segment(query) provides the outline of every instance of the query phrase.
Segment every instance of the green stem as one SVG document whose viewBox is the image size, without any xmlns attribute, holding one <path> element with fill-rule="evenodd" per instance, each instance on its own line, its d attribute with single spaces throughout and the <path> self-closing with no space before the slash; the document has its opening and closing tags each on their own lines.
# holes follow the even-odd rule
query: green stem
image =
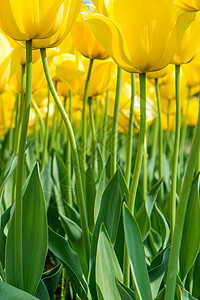
<svg viewBox="0 0 200 300">
<path fill-rule="evenodd" d="M 145 135 L 144 149 L 143 162 L 143 183 L 142 181 L 143 185 L 142 183 L 143 191 L 143 198 L 145 202 L 147 198 L 147 139 Z"/>
<path fill-rule="evenodd" d="M 109 102 L 109 99 L 110 91 L 108 87 L 106 94 L 106 102 L 104 116 L 103 128 L 102 139 L 102 152 L 103 162 L 105 162 L 106 143 L 107 139 L 107 135 L 108 119 Z"/>
<path fill-rule="evenodd" d="M 70 142 L 68 138 L 67 143 L 67 192 L 68 202 L 71 206 L 72 204 L 72 195 L 71 190 L 72 186 L 71 177 L 71 151 Z M 73 92 L 69 91 L 69 120 L 71 123 L 72 119 L 72 93 Z"/>
<path fill-rule="evenodd" d="M 19 93 L 16 93 L 15 111 L 15 123 L 14 128 L 13 143 L 14 152 L 15 154 L 19 151 L 17 149 L 18 141 L 18 129 L 17 131 L 18 127 L 17 129 L 18 125 L 18 117 L 19 101 Z"/>
<path fill-rule="evenodd" d="M 65 300 L 65 268 L 63 268 L 62 273 L 62 277 L 61 292 L 61 297 L 60 298 L 61 300 Z"/>
<path fill-rule="evenodd" d="M 131 98 L 130 113 L 129 120 L 128 139 L 126 157 L 126 170 L 125 177 L 127 184 L 128 188 L 130 183 L 131 168 L 132 156 L 133 138 L 133 130 L 134 122 L 133 124 L 134 116 L 134 111 L 135 93 L 135 74 L 132 73 L 131 76 L 131 90 L 132 90 L 131 94 Z"/>
<path fill-rule="evenodd" d="M 38 117 L 40 125 L 41 133 L 41 144 L 44 145 L 45 128 L 44 120 L 43 119 L 39 108 L 37 104 L 33 99 L 32 97 L 32 104 L 36 112 L 36 114 Z"/>
<path fill-rule="evenodd" d="M 136 157 L 134 168 L 133 176 L 132 178 L 129 196 L 128 206 L 131 212 L 134 214 L 135 199 L 138 185 L 141 167 L 143 154 L 144 150 L 145 132 L 146 126 L 146 74 L 140 74 L 140 125 L 140 129 L 138 143 Z M 123 281 L 125 285 L 129 286 L 129 270 L 130 272 L 128 255 L 126 243 L 125 241 L 124 249 L 124 253 L 123 274 Z"/>
<path fill-rule="evenodd" d="M 49 119 L 49 114 L 50 98 L 50 91 L 48 88 L 48 97 L 47 110 L 45 124 L 45 130 L 44 143 L 43 147 L 42 160 L 41 169 L 43 170 L 45 165 L 48 161 L 48 145 L 49 129 L 49 125 L 48 127 Z"/>
<path fill-rule="evenodd" d="M 51 137 L 49 151 L 50 153 L 53 147 L 55 142 L 56 129 L 56 125 L 57 121 L 56 123 L 57 111 L 57 107 L 55 104 L 54 107 L 53 121 L 51 133 Z M 55 82 L 55 89 L 57 92 L 57 82 Z"/>
<path fill-rule="evenodd" d="M 150 189 L 152 185 L 152 181 L 154 176 L 155 165 L 156 159 L 155 155 L 156 155 L 157 144 L 158 132 L 158 116 L 154 121 L 152 129 L 153 129 L 153 140 L 151 152 L 151 159 L 153 159 L 151 173 L 150 171 L 149 178 L 149 184 L 148 182 L 149 189 Z"/>
<path fill-rule="evenodd" d="M 16 243 L 15 247 L 16 265 L 17 274 L 18 282 L 17 287 L 23 290 L 23 275 L 22 244 L 22 197 L 23 179 L 24 165 L 25 149 L 28 127 L 29 117 L 31 100 L 32 84 L 32 40 L 26 42 L 26 63 L 27 67 L 26 78 L 26 93 L 23 118 L 19 147 L 18 156 L 16 183 L 16 194 L 15 217 L 15 237 Z"/>
<path fill-rule="evenodd" d="M 90 59 L 87 76 L 86 80 L 85 87 L 83 102 L 82 121 L 82 130 L 81 149 L 81 158 L 80 158 L 82 174 L 82 178 L 84 193 L 86 192 L 86 180 L 85 176 L 86 168 L 86 146 L 87 128 L 87 122 L 86 124 L 87 118 L 87 107 L 88 97 L 89 85 L 92 69 L 94 60 L 92 59 Z"/>
<path fill-rule="evenodd" d="M 90 242 L 88 228 L 87 214 L 86 205 L 84 197 L 83 185 L 82 184 L 81 172 L 79 163 L 79 159 L 77 149 L 76 141 L 72 127 L 67 114 L 59 98 L 52 81 L 48 65 L 46 54 L 46 49 L 41 49 L 41 55 L 45 74 L 49 87 L 50 90 L 57 106 L 62 116 L 64 122 L 67 129 L 69 140 L 70 140 L 72 155 L 74 170 L 75 174 L 77 191 L 78 197 L 78 201 L 80 214 L 82 231 L 83 238 L 83 242 L 87 259 L 87 261 L 89 261 L 90 253 Z"/>
<path fill-rule="evenodd" d="M 5 135 L 7 130 L 6 126 L 5 113 L 5 109 L 4 102 L 2 94 L 0 96 L 1 101 L 2 115 L 3 127 L 4 135 Z"/>
<path fill-rule="evenodd" d="M 198 120 L 193 138 L 192 144 L 187 165 L 186 171 L 181 191 L 179 199 L 179 205 L 178 203 L 177 213 L 174 232 L 169 262 L 167 279 L 166 288 L 165 300 L 173 300 L 175 293 L 176 279 L 178 267 L 179 255 L 180 249 L 183 230 L 184 223 L 188 202 L 188 200 L 192 183 L 195 169 L 198 155 L 200 146 L 200 105 L 199 107 L 199 115 Z"/>
<path fill-rule="evenodd" d="M 90 123 L 92 135 L 92 148 L 91 146 L 92 154 L 92 161 L 93 169 L 95 169 L 95 165 L 96 151 L 96 133 L 94 117 L 93 106 L 92 98 L 89 98 L 88 100 L 90 116 Z"/>
<path fill-rule="evenodd" d="M 115 98 L 115 102 L 113 120 L 112 130 L 111 143 L 111 177 L 115 174 L 116 170 L 117 154 L 117 135 L 118 121 L 120 102 L 121 90 L 122 74 L 122 70 L 119 66 L 118 68 L 117 79 L 116 91 Z"/>
<path fill-rule="evenodd" d="M 175 222 L 176 214 L 176 197 L 177 179 L 178 159 L 179 155 L 180 135 L 180 120 L 181 116 L 180 97 L 180 66 L 176 64 L 175 69 L 175 78 L 176 82 L 175 86 L 176 90 L 176 122 L 175 135 L 174 152 L 172 168 L 172 178 L 171 197 L 171 202 L 170 200 L 171 208 L 171 240 L 173 236 Z"/>
<path fill-rule="evenodd" d="M 161 103 L 160 94 L 160 90 L 158 82 L 158 79 L 155 79 L 155 85 L 157 100 L 158 116 L 159 140 L 159 152 L 158 150 L 159 156 L 159 178 L 161 179 L 163 177 L 162 170 L 162 156 L 163 151 L 162 147 L 163 143 L 163 133 L 162 129 L 161 114 Z M 163 185 L 162 183 L 160 190 L 159 197 L 160 195 L 160 203 L 163 203 L 164 198 L 164 194 Z"/>
<path fill-rule="evenodd" d="M 138 143 L 136 157 L 134 168 L 133 177 L 131 183 L 129 198 L 128 206 L 130 210 L 133 214 L 134 216 L 134 212 L 135 200 L 137 189 L 140 173 L 144 148 L 145 135 L 146 123 L 146 74 L 140 74 L 140 127 Z"/>
</svg>

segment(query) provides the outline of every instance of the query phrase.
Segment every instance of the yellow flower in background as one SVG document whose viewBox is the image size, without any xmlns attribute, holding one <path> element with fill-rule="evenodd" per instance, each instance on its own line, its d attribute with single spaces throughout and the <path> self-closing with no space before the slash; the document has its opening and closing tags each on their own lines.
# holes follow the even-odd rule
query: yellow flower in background
<svg viewBox="0 0 200 300">
<path fill-rule="evenodd" d="M 50 37 L 57 32 L 62 23 L 64 9 L 63 5 L 66 0 L 28 0 L 30 1 L 22 0 L 1 0 L 0 19 L 0 26 L 3 31 L 9 36 L 16 40 L 21 41 L 26 41 L 36 39 L 42 39 Z"/>
<path fill-rule="evenodd" d="M 190 101 L 189 99 L 189 104 L 186 100 L 182 108 L 182 117 L 185 118 L 186 116 L 186 122 L 188 126 L 196 126 L 197 120 L 198 120 L 199 104 L 199 98 L 197 97 L 193 97 Z"/>
<path fill-rule="evenodd" d="M 96 39 L 89 25 L 86 21 L 84 21 L 82 16 L 80 13 L 80 15 L 73 27 L 72 32 L 71 32 L 75 47 L 77 50 L 79 52 L 84 56 L 91 59 L 105 59 L 109 57 L 109 55 Z M 88 11 L 87 6 L 88 5 L 83 5 L 81 12 L 82 11 Z"/>
<path fill-rule="evenodd" d="M 181 8 L 187 11 L 199 11 L 200 9 L 200 4 L 199 0 L 174 0 L 174 3 Z"/>
<path fill-rule="evenodd" d="M 38 60 L 33 64 L 32 69 L 32 93 L 34 93 L 34 92 L 42 87 L 42 85 L 46 84 L 46 82 L 42 64 L 41 60 Z M 18 65 L 18 69 L 17 67 L 15 74 L 12 77 L 9 83 L 11 88 L 15 90 L 17 93 L 21 93 L 21 71 L 22 73 L 21 65 Z M 25 88 L 24 92 L 26 92 L 26 85 L 25 83 Z M 25 79 L 26 81 L 26 78 Z"/>
<path fill-rule="evenodd" d="M 4 135 L 10 128 L 12 126 L 12 122 L 14 119 L 14 110 L 15 102 L 16 98 L 14 93 L 9 90 L 0 95 L 1 99 L 0 104 L 0 136 Z"/>
<path fill-rule="evenodd" d="M 195 58 L 190 62 L 189 63 L 182 66 L 183 75 L 186 81 L 186 85 L 191 88 L 192 87 L 198 86 L 199 89 L 200 79 L 200 54 L 198 54 L 196 58 Z"/>
<path fill-rule="evenodd" d="M 84 90 L 89 60 L 83 57 L 80 61 L 77 61 L 75 56 L 71 55 L 61 55 L 54 59 L 56 67 L 56 72 L 61 81 L 63 81 L 74 94 L 79 95 L 82 99 L 84 95 Z M 110 59 L 105 60 L 95 60 L 94 63 L 91 74 L 89 89 L 88 93 L 88 97 L 91 97 L 103 94 L 107 88 L 110 82 L 116 73 L 116 64 Z"/>
<path fill-rule="evenodd" d="M 186 12 L 180 9 L 169 0 L 154 0 L 144 1 L 138 0 L 134 1 L 126 0 L 112 0 L 104 1 L 104 6 L 102 1 L 94 0 L 95 7 L 102 9 L 101 13 L 105 13 L 108 17 L 90 12 L 91 13 L 82 13 L 84 18 L 90 25 L 97 39 L 120 67 L 130 72 L 136 72 L 143 73 L 160 70 L 169 64 L 174 54 L 176 48 L 189 24 L 194 20 L 195 13 Z"/>
<path fill-rule="evenodd" d="M 200 49 L 200 37 L 199 33 L 200 29 L 200 13 L 199 11 L 196 15 L 195 19 L 189 26 L 185 32 L 183 37 L 177 48 L 174 56 L 172 60 L 172 63 L 178 65 L 185 64 L 192 60 L 199 53 Z"/>
</svg>

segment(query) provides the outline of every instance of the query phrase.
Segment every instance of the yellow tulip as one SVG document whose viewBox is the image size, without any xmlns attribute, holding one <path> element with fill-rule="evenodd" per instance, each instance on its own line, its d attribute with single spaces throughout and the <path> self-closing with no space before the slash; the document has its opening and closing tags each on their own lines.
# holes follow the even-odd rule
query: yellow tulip
<svg viewBox="0 0 200 300">
<path fill-rule="evenodd" d="M 182 108 L 182 112 L 183 120 L 186 116 L 187 117 L 186 122 L 188 126 L 196 126 L 197 120 L 198 120 L 199 104 L 199 98 L 197 97 L 193 97 L 189 102 L 188 104 L 188 101 L 185 101 L 183 106 Z"/>
<path fill-rule="evenodd" d="M 9 90 L 0 95 L 1 99 L 0 104 L 0 136 L 5 134 L 8 129 L 12 126 L 12 122 L 14 114 L 13 114 L 15 103 L 15 94 Z"/>
<path fill-rule="evenodd" d="M 189 87 L 193 87 L 198 86 L 199 89 L 200 79 L 200 54 L 198 54 L 196 58 L 195 58 L 190 62 L 189 63 L 182 66 L 183 74 L 184 77 L 186 81 L 186 85 Z"/>
<path fill-rule="evenodd" d="M 81 61 L 77 62 L 75 56 L 71 55 L 62 55 L 55 59 L 56 71 L 57 75 L 60 79 L 62 81 L 66 84 L 73 93 L 79 95 L 82 99 L 84 95 L 84 88 L 86 79 L 89 60 L 83 57 L 82 57 Z M 101 61 L 95 59 L 91 74 L 89 89 L 88 93 L 88 97 L 91 97 L 103 94 L 103 93 L 107 88 L 111 80 L 114 76 L 116 72 L 116 64 L 110 59 Z"/>
<path fill-rule="evenodd" d="M 41 39 L 48 38 L 55 34 L 61 25 L 63 20 L 64 4 L 65 0 L 28 0 L 30 1 L 22 0 L 1 0 L 0 19 L 0 26 L 3 31 L 8 35 L 14 39 L 20 41 L 26 41 L 36 39 Z"/>
<path fill-rule="evenodd" d="M 109 57 L 108 53 L 105 50 L 99 43 L 96 39 L 88 23 L 84 21 L 82 16 L 80 15 L 78 19 L 74 25 L 72 31 L 72 36 L 74 43 L 75 47 L 77 50 L 79 52 L 84 56 L 91 59 L 105 59 Z M 87 11 L 87 5 L 83 5 L 82 10 L 83 11 Z"/>
<path fill-rule="evenodd" d="M 187 11 L 199 11 L 200 9 L 200 4 L 199 0 L 174 0 L 174 3 L 181 8 Z"/>
<path fill-rule="evenodd" d="M 102 0 L 95 0 L 96 7 L 100 7 L 109 17 L 93 13 L 82 12 L 84 18 L 90 25 L 97 39 L 120 67 L 130 72 L 136 72 L 143 73 L 160 70 L 169 64 L 174 54 L 176 48 L 189 24 L 194 20 L 195 13 L 184 12 L 175 5 L 169 0 L 152 0 L 144 1 L 138 0 L 134 1 L 128 0 L 112 0 L 104 1 L 104 6 Z"/>
<path fill-rule="evenodd" d="M 199 52 L 200 50 L 200 37 L 199 33 L 200 27 L 200 12 L 195 14 L 196 15 L 195 19 L 189 26 L 185 32 L 177 48 L 173 58 L 172 61 L 173 64 L 178 65 L 185 64 L 192 60 Z"/>
</svg>

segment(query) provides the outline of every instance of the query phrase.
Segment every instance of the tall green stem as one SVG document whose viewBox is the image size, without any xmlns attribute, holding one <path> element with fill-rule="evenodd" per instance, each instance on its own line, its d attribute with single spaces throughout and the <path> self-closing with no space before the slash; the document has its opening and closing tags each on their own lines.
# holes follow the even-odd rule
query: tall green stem
<svg viewBox="0 0 200 300">
<path fill-rule="evenodd" d="M 180 97 L 180 66 L 176 64 L 175 69 L 175 77 L 176 103 L 176 122 L 175 135 L 174 152 L 172 170 L 172 177 L 171 198 L 171 202 L 170 200 L 171 208 L 171 239 L 173 236 L 174 229 L 176 214 L 176 196 L 177 178 L 178 160 L 179 154 L 180 134 L 180 120 L 181 116 Z"/>
<path fill-rule="evenodd" d="M 131 183 L 129 198 L 128 206 L 131 212 L 134 214 L 135 199 L 137 190 L 141 167 L 144 148 L 145 135 L 146 121 L 146 74 L 140 74 L 140 129 L 138 143 L 136 157 L 134 168 L 133 177 Z"/>
<path fill-rule="evenodd" d="M 142 182 L 143 194 L 143 198 L 145 202 L 147 198 L 147 139 L 145 135 L 144 149 L 143 162 L 143 178 Z"/>
<path fill-rule="evenodd" d="M 41 55 L 45 74 L 49 87 L 50 90 L 57 106 L 62 116 L 64 122 L 66 126 L 71 146 L 72 156 L 75 175 L 76 180 L 76 184 L 78 197 L 78 201 L 80 213 L 82 232 L 83 236 L 83 240 L 86 256 L 88 261 L 89 261 L 90 253 L 90 242 L 88 228 L 87 214 L 86 205 L 84 197 L 83 185 L 82 184 L 81 172 L 79 163 L 79 159 L 77 149 L 76 141 L 72 127 L 67 114 L 59 98 L 52 81 L 48 65 L 46 54 L 46 49 L 41 49 Z"/>
<path fill-rule="evenodd" d="M 49 114 L 50 98 L 50 91 L 48 88 L 48 97 L 47 110 L 45 124 L 45 132 L 44 141 L 42 157 L 42 165 L 41 169 L 43 169 L 45 165 L 48 161 L 48 145 L 49 129 L 49 125 L 48 127 L 49 119 Z"/>
<path fill-rule="evenodd" d="M 122 70 L 119 66 L 118 68 L 117 79 L 116 91 L 115 100 L 114 112 L 113 119 L 112 133 L 111 140 L 111 177 L 113 176 L 116 171 L 117 152 L 117 135 L 118 121 L 120 102 L 121 90 L 122 74 Z"/>
<path fill-rule="evenodd" d="M 67 141 L 67 175 L 68 173 L 67 180 L 67 191 L 68 201 L 71 206 L 72 204 L 72 198 L 71 187 L 72 189 L 71 183 L 72 185 L 71 178 L 71 148 L 69 138 Z M 73 92 L 69 91 L 69 120 L 71 123 L 72 119 L 72 93 Z"/>
<path fill-rule="evenodd" d="M 130 108 L 129 125 L 128 134 L 127 153 L 126 170 L 125 177 L 127 184 L 128 188 L 130 183 L 131 168 L 132 156 L 133 138 L 133 129 L 134 123 L 133 125 L 134 115 L 134 111 L 135 93 L 135 74 L 131 73 L 131 103 Z"/>
<path fill-rule="evenodd" d="M 19 147 L 18 156 L 16 183 L 16 194 L 15 217 L 15 231 L 16 243 L 15 247 L 16 262 L 16 266 L 18 281 L 18 286 L 16 287 L 23 289 L 23 272 L 22 249 L 22 197 L 23 179 L 25 150 L 28 127 L 30 108 L 31 101 L 32 83 L 32 40 L 26 42 L 26 63 L 27 67 L 26 78 L 26 93 L 24 109 L 22 125 L 21 132 Z"/>
<path fill-rule="evenodd" d="M 43 121 L 42 115 L 38 106 L 36 102 L 32 99 L 32 104 L 35 110 L 36 114 L 38 117 L 40 125 L 41 135 L 41 142 L 42 146 L 44 144 L 45 128 L 44 119 Z"/>
<path fill-rule="evenodd" d="M 166 285 L 166 289 L 165 300 L 173 300 L 175 293 L 176 279 L 178 267 L 179 255 L 180 249 L 183 230 L 184 223 L 188 201 L 189 196 L 192 183 L 195 169 L 198 155 L 200 146 L 200 105 L 199 108 L 199 115 L 198 120 L 193 138 L 192 144 L 187 165 L 186 171 L 181 191 L 179 199 L 179 203 L 178 205 L 176 219 L 174 232 L 169 262 L 167 280 Z"/>
<path fill-rule="evenodd" d="M 146 74 L 140 74 L 140 129 L 138 143 L 136 156 L 136 160 L 135 162 L 133 175 L 131 183 L 130 191 L 129 195 L 128 206 L 131 212 L 134 214 L 134 210 L 135 200 L 138 184 L 140 173 L 144 148 L 145 135 L 146 123 Z M 124 248 L 124 252 L 123 273 L 123 281 L 125 285 L 129 285 L 129 261 L 127 247 L 125 242 Z"/>
<path fill-rule="evenodd" d="M 86 80 L 85 87 L 83 102 L 82 121 L 82 130 L 81 149 L 81 156 L 80 163 L 81 161 L 82 178 L 84 193 L 86 192 L 86 180 L 85 176 L 86 168 L 86 146 L 87 128 L 87 122 L 86 124 L 87 118 L 87 107 L 88 97 L 89 85 L 92 69 L 94 59 L 90 59 L 87 76 Z"/>
<path fill-rule="evenodd" d="M 108 87 L 106 94 L 106 102 L 104 116 L 103 128 L 102 139 L 102 153 L 103 161 L 105 161 L 106 144 L 107 138 L 107 132 L 108 122 L 108 118 L 109 102 L 109 97 L 110 91 Z"/>
<path fill-rule="evenodd" d="M 162 154 L 163 148 L 162 150 L 163 138 L 162 126 L 161 117 L 161 103 L 160 94 L 160 90 L 158 82 L 158 79 L 155 79 L 155 85 L 157 100 L 158 115 L 159 131 L 159 178 L 161 179 L 163 177 L 162 170 Z M 160 200 L 162 204 L 164 199 L 164 194 L 163 185 L 162 183 L 160 190 Z"/>
<path fill-rule="evenodd" d="M 92 161 L 93 169 L 94 169 L 96 165 L 95 166 L 96 152 L 96 143 L 97 145 L 96 138 L 96 133 L 95 124 L 93 108 L 92 98 L 89 98 L 88 100 L 90 116 L 90 123 L 92 135 L 92 148 L 91 146 L 92 154 Z"/>
</svg>

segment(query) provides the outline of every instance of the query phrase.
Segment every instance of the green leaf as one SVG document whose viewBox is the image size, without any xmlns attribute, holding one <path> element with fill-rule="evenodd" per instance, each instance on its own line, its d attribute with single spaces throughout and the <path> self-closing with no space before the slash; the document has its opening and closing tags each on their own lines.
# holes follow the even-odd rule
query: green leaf
<svg viewBox="0 0 200 300">
<path fill-rule="evenodd" d="M 135 295 L 133 291 L 120 282 L 116 279 L 116 283 L 121 299 L 122 300 L 135 300 Z"/>
<path fill-rule="evenodd" d="M 192 293 L 196 298 L 200 299 L 200 286 L 199 282 L 200 274 L 200 253 L 199 253 L 196 260 L 194 267 L 193 276 L 193 288 Z"/>
<path fill-rule="evenodd" d="M 10 218 L 11 211 L 11 207 L 7 209 L 2 216 L 0 222 L 0 261 L 2 265 L 3 269 L 5 266 L 5 251 L 6 241 L 6 237 L 4 233 L 4 230 Z"/>
<path fill-rule="evenodd" d="M 87 206 L 88 224 L 90 232 L 93 232 L 94 226 L 94 207 L 95 203 L 96 189 L 94 175 L 94 171 L 91 164 L 90 164 L 86 172 L 86 196 Z"/>
<path fill-rule="evenodd" d="M 80 263 L 84 274 L 87 279 L 88 274 L 88 270 L 87 261 L 84 249 L 82 235 L 82 231 L 80 227 L 74 222 L 61 214 L 60 215 L 62 222 L 63 227 L 72 247 L 72 248 L 77 254 L 79 258 Z"/>
<path fill-rule="evenodd" d="M 164 287 L 159 293 L 154 300 L 166 300 L 164 299 L 165 295 L 166 287 Z"/>
<path fill-rule="evenodd" d="M 50 200 L 51 196 L 52 198 L 53 187 L 53 183 L 51 175 L 51 157 L 48 163 L 43 170 L 41 174 L 41 180 L 43 188 L 45 200 L 46 202 L 47 211 L 49 206 Z"/>
<path fill-rule="evenodd" d="M 0 300 L 9 300 L 13 299 L 18 300 L 37 300 L 39 299 L 27 293 L 26 292 L 16 288 L 2 281 L 0 281 Z"/>
<path fill-rule="evenodd" d="M 133 276 L 134 286 L 135 287 L 136 299 L 142 299 L 140 300 L 146 299 L 150 300 L 153 299 L 152 296 L 150 285 L 145 258 L 144 251 L 141 234 L 137 223 L 132 215 L 126 205 L 124 205 L 124 224 L 125 234 L 128 251 L 131 268 Z"/>
<path fill-rule="evenodd" d="M 61 264 L 58 265 L 52 269 L 44 273 L 42 277 L 42 281 L 43 281 L 48 291 L 50 299 L 52 300 L 54 297 L 57 287 L 60 277 L 63 268 Z"/>
<path fill-rule="evenodd" d="M 157 297 L 155 296 L 157 295 L 162 282 L 164 276 L 168 265 L 170 250 L 169 248 L 166 249 L 161 251 L 154 259 L 151 263 L 149 270 L 149 274 L 151 289 L 153 297 Z"/>
<path fill-rule="evenodd" d="M 58 258 L 62 263 L 66 269 L 68 274 L 70 278 L 75 291 L 75 293 L 76 291 L 81 298 L 81 299 L 86 300 L 90 299 L 90 296 L 88 286 L 84 277 L 77 254 L 72 250 L 67 241 L 67 240 L 62 237 L 49 228 L 49 248 L 54 255 L 58 257 Z"/>
<path fill-rule="evenodd" d="M 23 251 L 22 255 L 23 271 L 23 289 L 31 294 L 34 294 L 41 278 L 46 258 L 47 248 L 47 220 L 45 202 L 39 172 L 38 165 L 37 163 L 25 184 L 26 188 L 23 195 L 22 224 L 22 247 Z M 6 245 L 6 274 L 7 282 L 15 286 L 17 285 L 18 279 L 18 272 L 15 268 L 15 215 L 14 213 L 9 227 Z"/>
<path fill-rule="evenodd" d="M 183 281 L 190 270 L 198 254 L 200 245 L 200 207 L 199 192 L 199 188 L 200 174 L 194 180 L 191 188 L 186 214 L 184 225 L 181 245 L 180 254 L 180 273 Z"/>
<path fill-rule="evenodd" d="M 117 287 L 115 283 L 115 278 L 119 279 L 121 282 L 123 278 L 122 272 L 120 267 L 112 245 L 105 228 L 103 224 L 101 227 L 98 244 L 97 250 L 96 269 L 96 280 L 98 299 L 102 297 L 104 298 L 102 299 L 111 299 L 120 300 L 120 296 Z"/>
<path fill-rule="evenodd" d="M 149 217 L 150 217 L 155 203 L 157 197 L 160 190 L 162 183 L 163 185 L 163 181 L 161 178 L 152 188 L 150 192 L 148 193 L 146 203 L 146 209 Z"/>
<path fill-rule="evenodd" d="M 140 229 L 141 234 L 142 236 L 142 240 L 145 240 L 147 237 L 150 231 L 151 223 L 150 224 L 150 219 L 147 212 L 145 203 L 143 203 L 140 208 L 136 214 L 135 218 Z"/>
<path fill-rule="evenodd" d="M 34 296 L 41 300 L 50 300 L 49 294 L 47 289 L 43 281 L 41 279 L 35 294 Z"/>
<path fill-rule="evenodd" d="M 91 253 L 90 272 L 89 283 L 90 289 L 93 294 L 94 298 L 96 295 L 95 272 L 95 265 L 97 246 L 101 224 L 104 223 L 107 230 L 112 243 L 114 244 L 117 234 L 121 211 L 122 202 L 119 181 L 120 173 L 118 169 L 107 186 L 103 194 L 101 202 L 101 206 L 98 217 L 93 234 L 91 246 Z"/>
<path fill-rule="evenodd" d="M 181 286 L 177 285 L 176 286 L 176 300 L 198 300 L 198 299 L 194 297 L 184 289 Z"/>
</svg>

